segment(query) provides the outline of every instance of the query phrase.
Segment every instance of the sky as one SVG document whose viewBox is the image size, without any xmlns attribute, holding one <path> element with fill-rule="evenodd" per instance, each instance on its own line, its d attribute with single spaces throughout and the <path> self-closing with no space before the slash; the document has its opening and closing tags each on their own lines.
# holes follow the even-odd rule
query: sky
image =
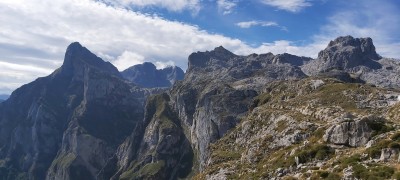
<svg viewBox="0 0 400 180">
<path fill-rule="evenodd" d="M 133 65 L 149 61 L 159 68 L 174 65 L 187 69 L 187 57 L 193 52 L 211 50 L 220 45 L 239 55 L 258 54 L 271 52 L 275 54 L 288 53 L 316 58 L 318 52 L 326 47 L 329 41 L 339 36 L 350 35 L 354 37 L 371 37 L 379 54 L 385 57 L 400 58 L 400 1 L 395 0 L 232 0 L 0 0 L 0 94 L 9 94 L 17 88 L 39 77 L 46 76 L 61 66 L 67 46 L 73 42 L 79 42 L 101 58 L 112 63 L 121 71 Z"/>
</svg>

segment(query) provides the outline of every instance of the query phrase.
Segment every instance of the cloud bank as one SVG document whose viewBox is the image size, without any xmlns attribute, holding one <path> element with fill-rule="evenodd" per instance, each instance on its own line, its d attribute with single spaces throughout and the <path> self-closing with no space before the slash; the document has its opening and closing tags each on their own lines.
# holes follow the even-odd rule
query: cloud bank
<svg viewBox="0 0 400 180">
<path fill-rule="evenodd" d="M 193 11 L 197 13 L 200 10 L 201 6 L 199 0 L 99 0 L 99 2 L 104 2 L 104 3 L 119 7 L 124 7 L 128 8 L 133 7 L 137 7 L 141 8 L 149 6 L 153 7 L 157 7 L 164 8 L 170 11 L 179 12 L 185 10 L 189 10 Z"/>
<path fill-rule="evenodd" d="M 327 24 L 320 29 L 320 33 L 308 38 L 311 43 L 305 44 L 284 40 L 269 42 L 256 46 L 251 46 L 241 40 L 214 33 L 210 33 L 194 25 L 165 19 L 156 15 L 140 13 L 124 8 L 98 1 L 90 0 L 2 0 L 0 4 L 0 52 L 0 94 L 8 93 L 20 86 L 33 80 L 38 77 L 47 75 L 61 65 L 66 47 L 72 42 L 78 41 L 99 56 L 115 65 L 120 71 L 132 65 L 146 61 L 150 61 L 161 67 L 174 64 L 186 69 L 187 63 L 187 57 L 192 52 L 209 50 L 221 45 L 238 54 L 263 53 L 272 52 L 276 54 L 285 52 L 299 55 L 315 57 L 319 51 L 323 49 L 329 41 L 340 35 L 352 35 L 356 37 L 372 36 L 379 52 L 382 56 L 400 57 L 400 38 L 398 32 L 400 28 L 400 10 L 392 5 L 392 1 L 367 2 L 361 7 L 355 8 L 360 2 L 350 3 L 341 10 L 329 17 Z M 160 1 L 118 0 L 129 4 L 156 6 L 164 6 L 173 11 L 190 10 L 193 4 L 197 5 L 200 1 L 189 0 L 173 1 L 183 3 L 175 9 L 168 6 L 172 1 Z M 308 6 L 306 1 L 301 1 L 299 7 L 303 8 Z M 275 2 L 277 9 L 282 7 Z M 288 5 L 282 6 L 293 7 Z"/>
</svg>

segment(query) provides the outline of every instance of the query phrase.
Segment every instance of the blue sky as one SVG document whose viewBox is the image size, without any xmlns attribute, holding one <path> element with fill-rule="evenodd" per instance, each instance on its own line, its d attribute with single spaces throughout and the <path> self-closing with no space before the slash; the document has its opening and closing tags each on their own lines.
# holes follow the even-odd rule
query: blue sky
<svg viewBox="0 0 400 180">
<path fill-rule="evenodd" d="M 48 75 L 62 64 L 66 47 L 71 43 L 77 41 L 105 60 L 114 64 L 120 71 L 133 65 L 147 61 L 153 62 L 160 68 L 170 65 L 177 65 L 186 70 L 188 55 L 193 52 L 211 50 L 215 47 L 222 45 L 236 54 L 245 55 L 252 53 L 288 53 L 315 58 L 320 50 L 326 47 L 329 41 L 339 36 L 350 35 L 357 37 L 370 37 L 374 40 L 378 53 L 385 57 L 400 58 L 400 1 L 396 0 L 234 0 L 67 0 L 1 0 L 0 5 L 0 61 L 0 94 L 8 94 L 18 87 L 39 77 Z"/>
<path fill-rule="evenodd" d="M 275 6 L 271 6 L 257 0 L 240 1 L 224 1 L 233 3 L 229 9 L 217 6 L 214 1 L 204 1 L 201 10 L 198 14 L 193 15 L 191 11 L 184 11 L 180 13 L 172 13 L 164 9 L 155 10 L 159 15 L 168 19 L 180 21 L 187 23 L 196 25 L 210 32 L 222 34 L 229 37 L 241 39 L 254 46 L 258 46 L 265 42 L 271 42 L 277 40 L 287 39 L 301 43 L 306 43 L 310 40 L 304 37 L 309 37 L 319 32 L 319 27 L 327 23 L 327 19 L 322 17 L 327 17 L 334 12 L 334 8 L 339 8 L 340 3 L 333 1 L 307 1 L 308 5 L 284 9 L 280 9 Z M 246 27 L 240 27 L 237 23 L 254 22 L 252 26 Z M 146 9 L 141 12 L 151 13 L 155 9 Z"/>
</svg>

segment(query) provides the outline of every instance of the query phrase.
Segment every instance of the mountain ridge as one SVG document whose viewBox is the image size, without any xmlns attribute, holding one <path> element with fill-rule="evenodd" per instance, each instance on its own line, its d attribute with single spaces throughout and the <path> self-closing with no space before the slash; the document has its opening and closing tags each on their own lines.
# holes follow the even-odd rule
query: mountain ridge
<svg viewBox="0 0 400 180">
<path fill-rule="evenodd" d="M 307 168 L 316 166 L 316 159 L 322 161 L 331 157 L 334 149 L 348 141 L 354 149 L 363 146 L 369 139 L 379 143 L 371 143 L 374 148 L 385 138 L 394 133 L 399 110 L 396 104 L 400 91 L 395 89 L 400 85 L 400 63 L 395 60 L 379 57 L 371 39 L 346 36 L 334 40 L 314 59 L 287 54 L 254 54 L 238 56 L 221 46 L 209 51 L 192 53 L 188 58 L 188 70 L 181 81 L 178 77 L 180 73 L 169 67 L 163 78 L 170 88 L 146 88 L 137 86 L 135 82 L 128 80 L 110 63 L 104 61 L 75 41 L 67 49 L 63 65 L 47 77 L 40 78 L 15 90 L 7 101 L 0 103 L 0 178 L 5 179 L 87 179 L 155 179 L 198 178 L 202 179 L 231 177 L 232 173 L 246 178 L 266 178 L 301 175 L 307 175 L 296 168 L 301 163 Z M 151 63 L 137 65 L 137 77 L 152 77 L 160 71 Z M 265 172 L 261 170 L 264 165 L 259 157 L 271 157 L 265 163 L 281 165 L 279 168 L 267 166 Z M 306 151 L 307 147 L 321 149 L 328 155 L 315 157 L 315 153 Z M 305 161 L 299 153 L 311 153 L 313 161 Z M 284 157 L 289 164 L 280 164 L 272 157 Z M 308 141 L 315 143 L 319 146 L 297 146 Z M 332 171 L 334 176 L 339 175 L 331 169 L 321 167 L 320 171 Z M 219 148 L 235 149 L 234 154 Z M 234 163 L 237 167 L 227 166 L 220 163 Z M 284 148 L 291 148 L 294 154 L 290 155 Z M 255 169 L 257 173 L 247 172 L 246 168 Z M 355 135 L 361 127 L 365 133 Z M 369 157 L 375 159 L 376 152 Z M 260 146 L 269 142 L 275 143 Z"/>
</svg>

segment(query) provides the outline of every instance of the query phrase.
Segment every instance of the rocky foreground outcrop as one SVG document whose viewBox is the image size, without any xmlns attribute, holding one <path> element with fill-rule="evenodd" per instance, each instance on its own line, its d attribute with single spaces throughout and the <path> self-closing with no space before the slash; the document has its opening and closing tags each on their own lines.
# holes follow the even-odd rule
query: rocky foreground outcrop
<svg viewBox="0 0 400 180">
<path fill-rule="evenodd" d="M 400 90 L 382 89 L 367 85 L 346 83 L 334 79 L 313 77 L 295 81 L 282 81 L 269 84 L 264 92 L 256 97 L 253 110 L 231 131 L 219 140 L 209 146 L 211 154 L 208 159 L 206 168 L 194 179 L 297 179 L 317 178 L 339 179 L 347 177 L 351 179 L 362 179 L 373 178 L 382 179 L 397 178 L 400 174 L 397 168 L 399 153 L 399 119 L 389 117 L 396 106 L 391 105 L 392 94 L 400 95 Z M 364 102 L 373 106 L 363 106 Z M 386 104 L 379 107 L 379 103 Z"/>
</svg>

